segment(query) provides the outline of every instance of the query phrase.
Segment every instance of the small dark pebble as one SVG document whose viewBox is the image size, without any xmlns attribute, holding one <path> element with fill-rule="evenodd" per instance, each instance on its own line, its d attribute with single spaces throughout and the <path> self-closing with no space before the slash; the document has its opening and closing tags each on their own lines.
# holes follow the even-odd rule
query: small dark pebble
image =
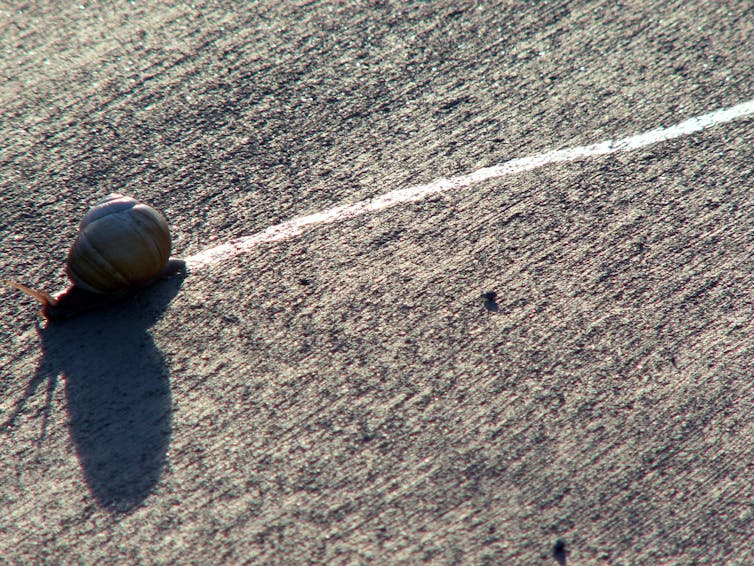
<svg viewBox="0 0 754 566">
<path fill-rule="evenodd" d="M 562 564 L 564 561 L 566 554 L 566 544 L 563 539 L 559 539 L 554 543 L 552 551 L 553 557 L 557 560 Z"/>
<path fill-rule="evenodd" d="M 311 284 L 311 280 L 307 278 L 300 278 L 298 281 L 299 284 L 305 286 L 309 285 Z"/>
<path fill-rule="evenodd" d="M 483 298 L 483 305 L 486 310 L 493 313 L 498 312 L 499 308 L 498 304 L 496 302 L 496 292 L 492 291 L 487 291 L 480 296 Z"/>
</svg>

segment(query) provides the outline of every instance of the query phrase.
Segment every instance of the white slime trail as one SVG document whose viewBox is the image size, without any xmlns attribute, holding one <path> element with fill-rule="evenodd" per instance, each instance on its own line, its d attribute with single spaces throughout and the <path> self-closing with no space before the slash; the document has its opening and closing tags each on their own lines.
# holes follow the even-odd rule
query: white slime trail
<svg viewBox="0 0 754 566">
<path fill-rule="evenodd" d="M 528 157 L 516 158 L 500 164 L 483 168 L 468 174 L 447 178 L 442 178 L 426 184 L 394 190 L 368 200 L 337 206 L 324 211 L 292 219 L 270 227 L 258 233 L 234 239 L 228 242 L 204 250 L 184 259 L 189 270 L 196 270 L 209 265 L 224 261 L 250 251 L 260 244 L 290 239 L 299 235 L 310 226 L 333 223 L 396 206 L 403 203 L 421 200 L 431 195 L 461 189 L 486 180 L 511 175 L 541 167 L 552 163 L 567 162 L 590 157 L 629 151 L 692 134 L 711 127 L 754 114 L 754 99 L 740 104 L 691 118 L 667 128 L 658 128 L 630 137 L 532 155 Z"/>
</svg>

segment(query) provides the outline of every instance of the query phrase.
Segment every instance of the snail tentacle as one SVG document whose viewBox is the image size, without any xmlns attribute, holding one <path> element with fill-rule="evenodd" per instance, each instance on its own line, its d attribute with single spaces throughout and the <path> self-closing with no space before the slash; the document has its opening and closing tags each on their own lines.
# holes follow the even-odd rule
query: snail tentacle
<svg viewBox="0 0 754 566">
<path fill-rule="evenodd" d="M 0 283 L 15 288 L 36 299 L 45 307 L 54 307 L 58 305 L 58 300 L 53 297 L 47 292 L 43 290 L 35 290 L 25 285 L 9 280 L 0 280 Z"/>
</svg>

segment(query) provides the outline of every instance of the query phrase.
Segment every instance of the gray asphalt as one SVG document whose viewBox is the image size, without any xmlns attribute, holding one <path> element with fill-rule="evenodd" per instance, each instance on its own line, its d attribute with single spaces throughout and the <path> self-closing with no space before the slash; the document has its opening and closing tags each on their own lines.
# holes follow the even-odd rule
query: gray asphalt
<svg viewBox="0 0 754 566">
<path fill-rule="evenodd" d="M 13 289 L 0 290 L 0 559 L 12 564 L 324 563 L 337 564 L 744 564 L 754 562 L 753 333 L 754 120 L 747 118 L 634 152 L 545 167 L 308 231 L 196 273 L 174 277 L 118 304 L 59 325 L 41 326 L 36 305 Z M 0 276 L 54 291 L 65 288 L 64 261 L 81 216 L 95 200 L 113 191 L 135 196 L 164 211 L 174 232 L 176 256 L 186 256 L 291 218 L 531 154 L 634 134 L 752 99 L 754 11 L 750 2 L 553 2 L 487 3 L 438 1 L 427 3 L 196 3 L 30 4 L 0 9 Z"/>
</svg>

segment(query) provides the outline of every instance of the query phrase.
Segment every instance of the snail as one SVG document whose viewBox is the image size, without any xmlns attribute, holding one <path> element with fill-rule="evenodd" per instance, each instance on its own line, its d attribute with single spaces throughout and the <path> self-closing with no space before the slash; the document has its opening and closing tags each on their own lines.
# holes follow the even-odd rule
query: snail
<svg viewBox="0 0 754 566">
<path fill-rule="evenodd" d="M 112 302 L 134 290 L 146 286 L 175 266 L 170 260 L 171 238 L 168 225 L 162 214 L 153 208 L 130 197 L 117 194 L 111 194 L 94 205 L 82 218 L 77 235 L 68 254 L 65 271 L 72 284 L 67 290 L 55 297 L 44 291 L 38 291 L 16 282 L 3 280 L 5 284 L 20 290 L 41 302 L 43 306 L 41 314 L 50 321 L 61 320 Z"/>
</svg>

